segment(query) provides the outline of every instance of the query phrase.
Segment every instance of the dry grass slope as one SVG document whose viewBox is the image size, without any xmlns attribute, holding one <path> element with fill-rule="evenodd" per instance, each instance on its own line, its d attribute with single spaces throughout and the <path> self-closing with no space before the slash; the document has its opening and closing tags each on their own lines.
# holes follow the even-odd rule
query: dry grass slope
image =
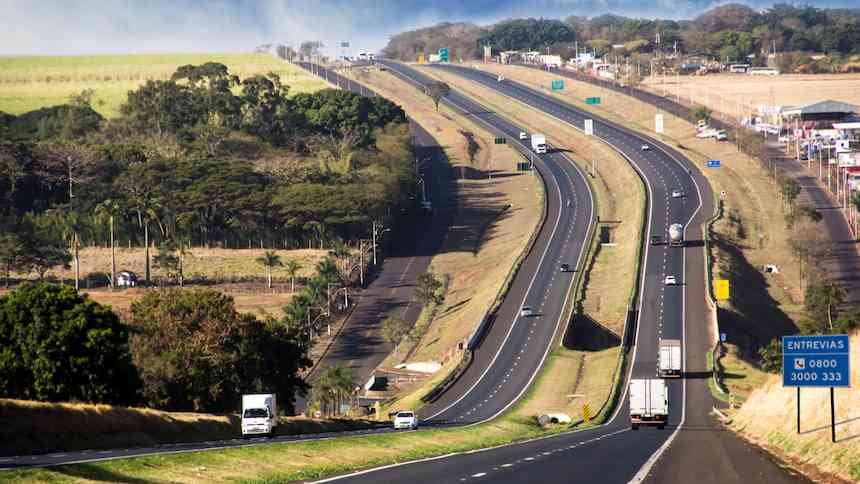
<svg viewBox="0 0 860 484">
<path fill-rule="evenodd" d="M 150 55 L 43 56 L 23 57 L 0 57 L 0 111 L 17 114 L 43 107 L 66 103 L 69 97 L 86 89 L 94 89 L 93 108 L 108 118 L 119 115 L 119 107 L 125 100 L 128 91 L 136 88 L 148 80 L 167 80 L 180 65 L 216 62 L 225 64 L 232 73 L 242 77 L 273 72 L 281 76 L 281 80 L 291 88 L 291 93 L 310 92 L 326 87 L 323 82 L 311 76 L 304 71 L 267 54 L 154 54 Z"/>
<path fill-rule="evenodd" d="M 807 471 L 818 470 L 835 475 L 850 482 L 860 482 L 860 407 L 860 372 L 854 371 L 851 376 L 851 388 L 835 389 L 837 443 L 830 443 L 829 388 L 801 389 L 801 434 L 796 434 L 796 392 L 794 388 L 782 388 L 781 376 L 773 375 L 768 377 L 765 385 L 753 392 L 734 417 L 733 427 L 750 440 L 775 452 Z M 856 369 L 860 363 L 860 333 L 855 332 L 851 338 L 851 366 Z"/>
</svg>

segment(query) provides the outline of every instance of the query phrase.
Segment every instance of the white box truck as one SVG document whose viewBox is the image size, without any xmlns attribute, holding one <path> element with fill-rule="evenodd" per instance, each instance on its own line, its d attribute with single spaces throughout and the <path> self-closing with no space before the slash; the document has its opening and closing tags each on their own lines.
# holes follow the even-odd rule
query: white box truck
<svg viewBox="0 0 860 484">
<path fill-rule="evenodd" d="M 659 343 L 659 376 L 664 377 L 681 377 L 682 361 L 681 341 L 677 339 L 661 339 Z"/>
<path fill-rule="evenodd" d="M 631 429 L 636 431 L 640 425 L 652 425 L 663 430 L 668 419 L 669 408 L 668 395 L 668 386 L 665 380 L 659 379 L 631 379 L 629 387 L 629 402 Z"/>
<path fill-rule="evenodd" d="M 546 137 L 541 134 L 531 134 L 531 144 L 532 148 L 536 153 L 540 154 L 544 154 L 547 152 L 546 141 Z"/>
<path fill-rule="evenodd" d="M 278 412 L 276 398 L 276 394 L 248 394 L 242 395 L 241 431 L 243 437 L 250 435 L 265 435 L 269 436 L 273 435 L 278 424 Z"/>
</svg>

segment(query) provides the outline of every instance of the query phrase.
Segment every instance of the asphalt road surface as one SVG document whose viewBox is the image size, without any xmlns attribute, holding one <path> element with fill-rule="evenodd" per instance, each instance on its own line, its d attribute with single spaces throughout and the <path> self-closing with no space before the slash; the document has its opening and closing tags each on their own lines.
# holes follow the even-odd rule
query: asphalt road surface
<svg viewBox="0 0 860 484">
<path fill-rule="evenodd" d="M 685 224 L 687 242 L 685 247 L 645 246 L 644 259 L 645 266 L 638 305 L 639 312 L 630 370 L 633 377 L 652 377 L 656 376 L 657 344 L 660 337 L 683 339 L 685 357 L 684 378 L 670 382 L 670 421 L 665 431 L 648 428 L 630 431 L 626 396 L 609 422 L 600 427 L 502 447 L 378 469 L 336 478 L 359 482 L 466 482 L 471 481 L 520 482 L 640 482 L 646 479 L 656 482 L 686 482 L 704 480 L 711 482 L 796 482 L 804 480 L 785 471 L 761 452 L 747 446 L 735 435 L 721 429 L 709 415 L 713 402 L 708 392 L 706 380 L 710 375 L 703 369 L 709 344 L 709 330 L 705 310 L 704 255 L 700 238 L 702 222 L 713 213 L 712 195 L 706 181 L 690 162 L 667 146 L 553 99 L 541 93 L 510 81 L 503 81 L 477 70 L 454 66 L 437 66 L 494 89 L 581 129 L 585 119 L 594 119 L 594 135 L 611 144 L 628 158 L 645 180 L 649 202 L 645 241 L 653 234 L 665 234 L 669 223 Z M 664 286 L 665 275 L 676 275 L 678 286 Z M 687 196 L 675 198 L 670 193 L 677 188 Z"/>
<path fill-rule="evenodd" d="M 509 144 L 532 158 L 546 188 L 546 217 L 542 228 L 516 275 L 489 329 L 474 352 L 471 364 L 458 380 L 437 399 L 421 409 L 421 419 L 437 425 L 477 423 L 494 417 L 514 403 L 528 387 L 545 359 L 553 340 L 565 323 L 562 318 L 575 272 L 560 272 L 560 264 L 567 263 L 576 272 L 583 264 L 589 235 L 595 222 L 594 204 L 591 191 L 583 173 L 560 151 L 549 150 L 546 155 L 533 155 L 528 147 L 519 142 L 519 133 L 528 129 L 510 123 L 482 106 L 455 92 L 450 92 L 443 102 L 496 135 L 508 138 Z M 433 82 L 421 73 L 400 63 L 383 61 L 378 63 L 420 88 Z M 530 317 L 520 316 L 521 306 L 530 306 L 536 314 Z"/>
</svg>

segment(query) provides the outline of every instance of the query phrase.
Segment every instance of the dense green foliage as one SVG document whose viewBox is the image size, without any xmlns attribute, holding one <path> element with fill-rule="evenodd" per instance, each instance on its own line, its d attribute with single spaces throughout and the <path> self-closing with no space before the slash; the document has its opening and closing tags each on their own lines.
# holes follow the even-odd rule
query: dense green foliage
<svg viewBox="0 0 860 484">
<path fill-rule="evenodd" d="M 843 63 L 842 55 L 860 54 L 860 11 L 843 9 L 821 9 L 810 6 L 779 4 L 760 12 L 741 4 L 726 4 L 714 8 L 692 20 L 680 20 L 633 18 L 610 14 L 593 17 L 571 16 L 562 21 L 551 19 L 520 19 L 506 20 L 484 28 L 469 24 L 442 24 L 393 36 L 384 51 L 386 55 L 405 60 L 414 60 L 418 52 L 433 53 L 440 47 L 448 47 L 457 53 L 453 58 L 478 59 L 482 54 L 482 46 L 489 43 L 495 52 L 507 50 L 534 50 L 558 54 L 565 58 L 572 56 L 575 42 L 603 54 L 622 55 L 674 51 L 676 46 L 681 52 L 710 55 L 721 60 L 746 61 L 751 55 L 753 64 L 763 65 L 769 52 L 789 53 L 778 59 L 783 71 L 797 70 L 807 72 L 819 70 L 831 71 Z M 816 60 L 803 53 L 822 52 L 831 55 L 826 62 Z"/>
<path fill-rule="evenodd" d="M 89 402 L 134 403 L 138 381 L 136 371 L 132 364 L 128 343 L 128 330 L 110 309 L 76 293 L 71 287 L 40 283 L 22 285 L 0 299 L 0 395 L 6 397 L 58 401 L 72 400 Z"/>
<path fill-rule="evenodd" d="M 304 390 L 305 384 L 296 374 L 309 364 L 293 335 L 284 326 L 273 321 L 261 322 L 251 315 L 237 313 L 231 297 L 212 291 L 192 291 L 162 290 L 150 292 L 132 305 L 130 323 L 135 331 L 131 338 L 133 357 L 143 382 L 142 391 L 145 402 L 150 406 L 175 410 L 222 411 L 235 409 L 242 393 L 269 391 L 278 393 L 283 409 L 291 411 L 292 397 L 297 389 Z"/>
<path fill-rule="evenodd" d="M 395 229 L 417 211 L 417 182 L 413 170 L 409 132 L 402 109 L 381 97 L 367 98 L 341 90 L 326 90 L 287 97 L 288 89 L 275 74 L 239 79 L 219 63 L 181 66 L 169 81 L 151 81 L 130 93 L 120 119 L 105 121 L 88 106 L 92 91 L 74 97 L 68 105 L 46 108 L 16 117 L 0 116 L 0 259 L 4 269 L 40 273 L 69 259 L 64 249 L 37 259 L 18 257 L 23 247 L 73 248 L 78 245 L 105 245 L 110 238 L 109 220 L 97 208 L 109 199 L 118 209 L 111 212 L 117 241 L 139 246 L 147 238 L 156 245 L 246 247 L 252 245 L 289 248 L 369 236 L 370 221 L 378 220 Z"/>
</svg>

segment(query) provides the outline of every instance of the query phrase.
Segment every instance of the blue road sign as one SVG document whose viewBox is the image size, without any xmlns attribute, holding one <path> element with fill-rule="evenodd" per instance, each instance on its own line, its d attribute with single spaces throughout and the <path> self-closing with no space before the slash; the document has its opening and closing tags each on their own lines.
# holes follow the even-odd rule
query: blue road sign
<svg viewBox="0 0 860 484">
<path fill-rule="evenodd" d="M 552 80 L 551 84 L 551 88 L 553 91 L 557 91 L 564 90 L 564 80 Z"/>
<path fill-rule="evenodd" d="M 720 160 L 708 160 L 707 165 L 707 167 L 712 168 L 719 168 L 720 166 Z"/>
<path fill-rule="evenodd" d="M 817 335 L 813 336 L 783 336 L 783 386 L 788 387 L 850 387 L 849 356 L 849 340 L 848 335 Z"/>
</svg>

